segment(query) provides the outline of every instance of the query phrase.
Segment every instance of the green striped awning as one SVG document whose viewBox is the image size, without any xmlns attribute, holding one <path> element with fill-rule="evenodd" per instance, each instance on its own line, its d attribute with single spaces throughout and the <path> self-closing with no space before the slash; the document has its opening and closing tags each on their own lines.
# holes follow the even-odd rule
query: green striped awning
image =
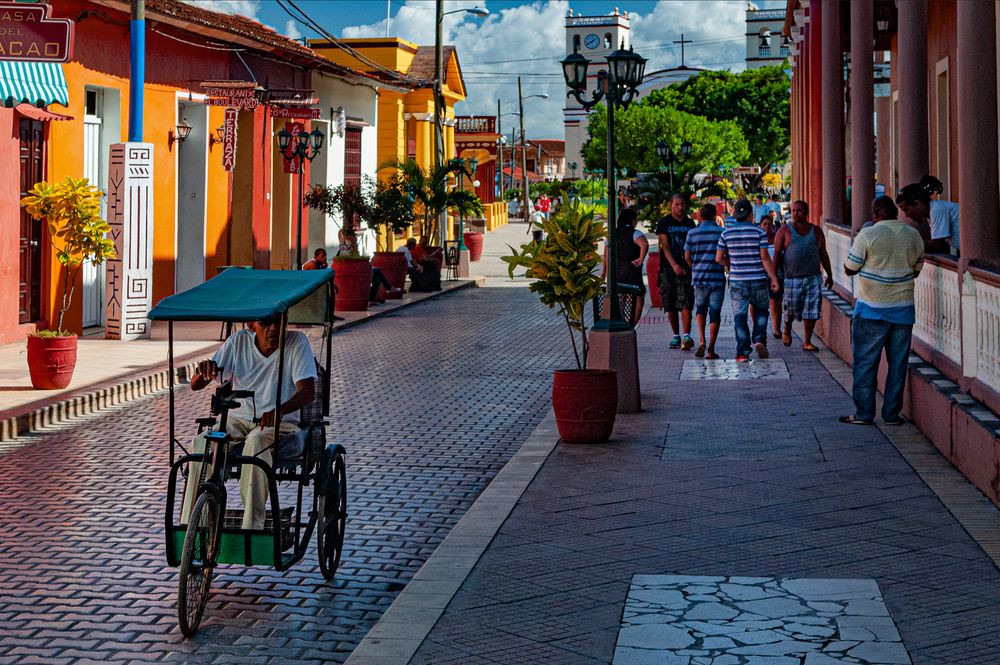
<svg viewBox="0 0 1000 665">
<path fill-rule="evenodd" d="M 30 104 L 41 108 L 54 103 L 68 106 L 68 88 L 61 63 L 38 62 L 0 61 L 0 106 L 14 107 L 22 103 Z"/>
</svg>

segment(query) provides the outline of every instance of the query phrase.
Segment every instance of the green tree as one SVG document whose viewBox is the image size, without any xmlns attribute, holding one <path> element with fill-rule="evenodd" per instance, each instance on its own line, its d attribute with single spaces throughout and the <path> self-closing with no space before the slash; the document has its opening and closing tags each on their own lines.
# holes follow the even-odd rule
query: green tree
<svg viewBox="0 0 1000 665">
<path fill-rule="evenodd" d="M 726 71 L 707 71 L 672 86 L 651 92 L 644 103 L 663 108 L 673 108 L 714 121 L 734 121 L 740 128 L 749 146 L 749 162 L 763 165 L 787 161 L 790 139 L 790 81 L 781 65 L 746 70 L 738 73 Z"/>
<path fill-rule="evenodd" d="M 659 140 L 666 140 L 675 154 L 680 154 L 680 145 L 685 139 L 692 144 L 691 154 L 683 163 L 674 166 L 675 186 L 680 189 L 687 189 L 696 173 L 714 173 L 721 164 L 740 164 L 750 156 L 747 143 L 737 124 L 732 121 L 715 121 L 643 100 L 617 113 L 615 119 L 616 159 L 617 165 L 626 169 L 630 174 L 656 172 L 663 166 L 656 152 L 656 145 Z M 602 105 L 591 114 L 588 129 L 590 137 L 581 150 L 589 168 L 603 168 L 606 160 L 607 113 Z"/>
<path fill-rule="evenodd" d="M 397 171 L 405 189 L 417 206 L 418 212 L 422 217 L 421 233 L 433 241 L 436 235 L 438 218 L 445 210 L 452 209 L 466 216 L 474 215 L 482 212 L 483 208 L 480 200 L 474 192 L 468 190 L 453 188 L 449 183 L 449 176 L 456 174 L 461 167 L 453 161 L 448 161 L 436 167 L 424 169 L 411 158 L 404 160 L 389 161 L 379 169 L 391 168 Z"/>
</svg>

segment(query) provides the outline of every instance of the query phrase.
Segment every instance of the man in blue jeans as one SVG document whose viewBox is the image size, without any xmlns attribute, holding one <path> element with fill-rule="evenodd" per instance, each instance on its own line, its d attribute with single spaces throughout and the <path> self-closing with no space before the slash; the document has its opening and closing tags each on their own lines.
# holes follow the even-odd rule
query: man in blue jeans
<svg viewBox="0 0 1000 665">
<path fill-rule="evenodd" d="M 736 362 L 748 362 L 752 344 L 760 359 L 768 359 L 769 353 L 766 345 L 769 308 L 769 293 L 780 288 L 769 252 L 766 233 L 752 223 L 753 207 L 747 199 L 740 199 L 736 204 L 734 211 L 735 224 L 723 231 L 719 239 L 715 258 L 718 263 L 730 267 L 729 278 L 731 302 L 737 346 Z M 748 309 L 753 305 L 754 317 L 752 333 L 748 325 Z"/>
<path fill-rule="evenodd" d="M 872 202 L 873 226 L 864 229 L 856 236 L 844 266 L 847 275 L 857 275 L 855 308 L 852 322 L 853 384 L 854 414 L 840 417 L 842 423 L 872 426 L 875 415 L 878 365 L 884 348 L 887 366 L 882 417 L 886 425 L 901 425 L 907 421 L 900 415 L 913 325 L 915 321 L 914 282 L 923 265 L 924 242 L 919 232 L 898 218 L 897 207 L 889 197 L 881 196 Z"/>
</svg>

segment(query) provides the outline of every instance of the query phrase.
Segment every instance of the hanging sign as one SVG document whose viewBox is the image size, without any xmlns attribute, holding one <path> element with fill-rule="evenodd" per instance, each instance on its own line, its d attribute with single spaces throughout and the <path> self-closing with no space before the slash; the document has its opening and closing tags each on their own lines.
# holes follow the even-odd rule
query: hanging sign
<svg viewBox="0 0 1000 665">
<path fill-rule="evenodd" d="M 236 141 L 238 110 L 234 108 L 227 108 L 225 112 L 223 141 L 222 152 L 222 162 L 223 168 L 227 171 L 232 171 L 236 162 Z"/>
<path fill-rule="evenodd" d="M 72 56 L 74 37 L 74 23 L 68 19 L 48 18 L 52 7 L 47 4 L 28 4 L 21 2 L 0 2 L 0 60 L 40 62 L 67 62 Z"/>
<path fill-rule="evenodd" d="M 239 81 L 207 81 L 200 84 L 206 96 L 205 104 L 209 106 L 223 106 L 237 109 L 252 110 L 261 105 L 257 95 L 257 84 L 253 82 Z"/>
<path fill-rule="evenodd" d="M 273 118 L 296 119 L 319 119 L 322 111 L 318 108 L 298 108 L 276 107 L 271 107 L 271 114 Z"/>
<path fill-rule="evenodd" d="M 303 123 L 299 122 L 289 122 L 285 124 L 285 128 L 291 135 L 289 146 L 290 152 L 298 143 L 298 136 L 306 131 Z M 298 173 L 299 165 L 301 158 L 296 152 L 292 159 L 283 159 L 283 169 L 285 173 L 293 174 Z"/>
</svg>

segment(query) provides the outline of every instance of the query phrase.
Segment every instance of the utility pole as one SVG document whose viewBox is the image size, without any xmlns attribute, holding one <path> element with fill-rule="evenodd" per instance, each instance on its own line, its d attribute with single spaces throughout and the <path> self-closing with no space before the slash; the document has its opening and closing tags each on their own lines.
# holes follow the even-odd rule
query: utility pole
<svg viewBox="0 0 1000 665">
<path fill-rule="evenodd" d="M 526 222 L 530 220 L 530 199 L 528 185 L 528 178 L 526 166 L 526 156 L 527 152 L 526 139 L 524 129 L 524 113 L 521 77 L 518 75 L 518 89 L 520 120 L 520 126 L 522 149 L 522 176 L 523 190 L 522 194 L 524 209 L 524 217 Z"/>
<path fill-rule="evenodd" d="M 435 65 L 434 98 L 434 154 L 433 167 L 436 169 L 444 163 L 444 152 L 442 119 L 443 113 L 443 73 L 442 52 L 444 5 L 444 0 L 436 0 Z M 447 209 L 441 213 L 438 223 L 439 246 L 443 248 L 447 237 Z"/>
<path fill-rule="evenodd" d="M 501 201 L 505 200 L 504 199 L 503 154 L 503 144 L 502 140 L 503 136 L 502 130 L 501 101 L 498 97 L 497 104 L 497 109 L 496 126 L 495 130 L 498 136 L 497 149 L 497 163 L 499 167 L 498 178 L 498 189 Z"/>
</svg>

